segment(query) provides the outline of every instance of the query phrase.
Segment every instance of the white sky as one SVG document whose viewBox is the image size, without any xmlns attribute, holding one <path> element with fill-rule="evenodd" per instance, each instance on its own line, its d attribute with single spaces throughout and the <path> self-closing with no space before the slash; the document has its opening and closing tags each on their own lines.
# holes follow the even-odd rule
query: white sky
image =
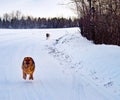
<svg viewBox="0 0 120 100">
<path fill-rule="evenodd" d="M 10 12 L 18 10 L 22 12 L 22 14 L 27 15 L 31 15 L 35 17 L 71 17 L 75 16 L 74 12 L 71 10 L 69 6 L 65 5 L 60 5 L 62 4 L 71 1 L 69 0 L 0 0 L 0 16 L 3 16 L 4 13 L 12 13 Z"/>
</svg>

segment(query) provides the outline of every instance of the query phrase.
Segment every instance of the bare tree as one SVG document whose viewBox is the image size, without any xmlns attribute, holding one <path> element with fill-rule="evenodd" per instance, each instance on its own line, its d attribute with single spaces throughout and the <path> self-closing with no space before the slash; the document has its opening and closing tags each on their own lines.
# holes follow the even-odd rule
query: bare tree
<svg viewBox="0 0 120 100">
<path fill-rule="evenodd" d="M 92 40 L 96 43 L 98 43 L 115 44 L 120 45 L 120 0 L 71 0 L 71 1 L 74 5 L 79 18 L 80 18 L 80 21 L 82 28 L 83 33 L 81 33 L 89 39 L 94 39 Z"/>
</svg>

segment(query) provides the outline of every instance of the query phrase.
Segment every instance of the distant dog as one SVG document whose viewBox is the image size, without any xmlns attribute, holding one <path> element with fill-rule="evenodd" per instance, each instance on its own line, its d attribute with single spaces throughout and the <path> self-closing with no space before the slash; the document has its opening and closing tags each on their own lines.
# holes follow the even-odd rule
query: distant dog
<svg viewBox="0 0 120 100">
<path fill-rule="evenodd" d="M 50 36 L 50 34 L 48 33 L 46 33 L 46 40 L 48 40 Z"/>
<path fill-rule="evenodd" d="M 24 79 L 26 80 L 27 74 L 29 74 L 29 80 L 33 80 L 33 75 L 35 68 L 35 64 L 34 60 L 30 57 L 25 57 L 22 64 L 23 78 Z"/>
</svg>

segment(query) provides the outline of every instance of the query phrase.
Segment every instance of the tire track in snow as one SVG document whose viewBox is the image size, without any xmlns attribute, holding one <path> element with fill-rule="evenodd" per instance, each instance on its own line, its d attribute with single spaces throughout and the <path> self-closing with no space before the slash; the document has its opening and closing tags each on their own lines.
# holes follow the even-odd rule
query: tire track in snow
<svg viewBox="0 0 120 100">
<path fill-rule="evenodd" d="M 72 94 L 74 94 L 72 96 L 73 100 L 86 100 L 85 91 L 84 90 L 84 86 L 83 86 L 81 81 L 81 83 L 77 80 L 79 80 L 78 76 L 75 75 L 77 74 L 71 74 L 72 76 L 72 86 L 73 90 L 72 88 L 73 92 Z"/>
<path fill-rule="evenodd" d="M 50 90 L 46 87 L 47 85 L 46 84 L 44 85 L 42 81 L 43 80 L 38 80 L 40 81 L 35 81 L 37 82 L 33 84 L 33 89 L 35 93 L 36 94 L 38 99 L 34 99 L 37 100 L 47 100 L 45 99 L 49 98 L 49 100 L 57 100 L 55 99 L 54 99 L 54 95 L 52 95 Z M 38 90 L 38 88 L 39 88 L 39 89 Z"/>
</svg>

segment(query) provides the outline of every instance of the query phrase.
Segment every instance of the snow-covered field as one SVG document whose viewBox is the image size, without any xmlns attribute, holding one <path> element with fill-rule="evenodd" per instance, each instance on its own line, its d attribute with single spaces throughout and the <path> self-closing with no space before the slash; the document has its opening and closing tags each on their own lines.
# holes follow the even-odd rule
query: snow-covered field
<svg viewBox="0 0 120 100">
<path fill-rule="evenodd" d="M 96 45 L 82 37 L 79 33 L 79 28 L 68 28 L 66 29 L 44 29 L 38 30 L 40 29 L 17 30 L 1 29 L 0 32 L 0 100 L 120 100 L 120 47 L 111 45 Z M 34 77 L 34 81 L 28 80 L 22 80 L 22 72 L 21 67 L 24 56 L 30 56 L 34 59 L 36 66 Z M 46 33 L 50 33 L 51 37 L 47 41 L 45 35 Z"/>
</svg>

